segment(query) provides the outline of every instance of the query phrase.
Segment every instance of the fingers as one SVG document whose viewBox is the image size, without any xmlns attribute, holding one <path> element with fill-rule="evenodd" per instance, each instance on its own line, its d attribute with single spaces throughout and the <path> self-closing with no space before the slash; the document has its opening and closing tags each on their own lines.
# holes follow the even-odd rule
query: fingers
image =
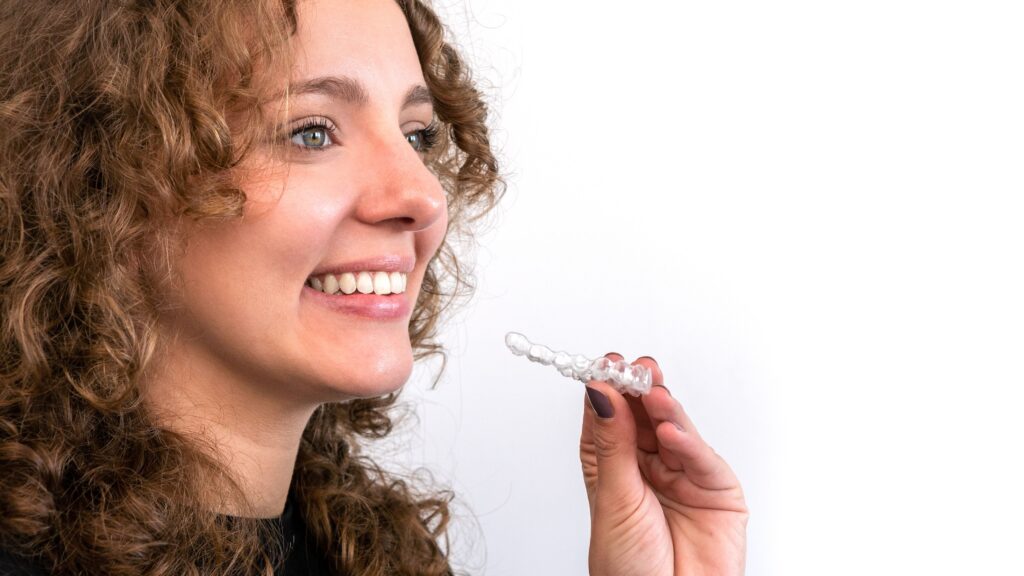
<svg viewBox="0 0 1024 576">
<path fill-rule="evenodd" d="M 633 415 L 637 433 L 637 447 L 641 450 L 654 453 L 658 451 L 658 442 L 655 433 L 656 423 L 651 420 L 643 403 L 642 398 L 630 395 L 623 395 Z M 660 369 L 656 369 L 652 374 L 655 385 L 660 385 L 662 380 Z M 616 362 L 624 359 L 620 354 L 612 352 L 604 356 Z"/>
<path fill-rule="evenodd" d="M 736 484 L 736 479 L 728 465 L 701 437 L 680 403 L 672 397 L 669 391 L 663 384 L 663 376 L 657 363 L 653 358 L 643 357 L 633 363 L 645 366 L 652 370 L 653 389 L 643 400 L 644 412 L 653 427 L 657 443 L 657 450 L 662 461 L 669 470 L 684 471 L 691 482 L 705 488 L 714 489 L 730 487 Z"/>
<path fill-rule="evenodd" d="M 677 427 L 673 423 L 663 422 L 656 431 L 663 455 L 661 459 L 665 460 L 664 453 L 669 452 L 680 465 L 690 482 L 702 488 L 713 490 L 720 490 L 734 487 L 739 483 L 731 469 L 719 455 L 698 435 Z"/>
<path fill-rule="evenodd" d="M 653 423 L 647 414 L 646 409 L 643 405 L 641 398 L 628 395 L 623 395 L 633 415 L 636 424 L 637 436 L 637 444 L 640 449 L 649 452 L 656 452 L 658 448 L 658 442 L 655 433 Z M 623 360 L 623 357 L 617 353 L 611 352 L 604 355 L 608 358 L 614 361 L 618 361 Z M 585 423 L 584 434 L 589 433 Z"/>
<path fill-rule="evenodd" d="M 650 428 L 651 441 L 649 445 L 640 447 L 648 452 L 658 452 L 667 467 L 674 470 L 682 470 L 682 462 L 677 456 L 663 447 L 655 432 L 662 422 L 677 423 L 681 425 L 686 420 L 679 403 L 672 398 L 668 390 L 664 385 L 663 373 L 655 360 L 650 357 L 640 357 L 632 364 L 646 366 L 652 372 L 652 391 L 646 396 L 635 400 L 643 406 L 643 412 Z"/>
<path fill-rule="evenodd" d="M 640 469 L 651 469 L 650 465 L 639 466 L 638 453 L 645 461 L 652 457 L 660 461 L 656 483 L 670 482 L 690 485 L 695 489 L 717 490 L 738 487 L 738 482 L 730 468 L 701 437 L 679 402 L 673 398 L 663 383 L 663 375 L 656 361 L 649 357 L 641 357 L 632 364 L 647 366 L 652 372 L 653 391 L 642 397 L 623 396 L 605 382 L 591 381 L 587 386 L 581 442 L 581 458 L 592 507 L 623 506 L 629 501 L 628 495 L 642 493 L 645 475 Z M 605 356 L 618 361 L 622 356 L 612 353 Z"/>
<path fill-rule="evenodd" d="M 642 365 L 651 370 L 653 387 L 649 395 L 643 398 L 645 409 L 655 428 L 661 421 L 670 421 L 681 425 L 686 429 L 692 429 L 693 425 L 686 414 L 679 402 L 674 399 L 668 389 L 664 384 L 664 378 L 659 365 L 653 358 L 644 356 L 634 361 L 632 365 Z"/>
<path fill-rule="evenodd" d="M 586 444 L 593 445 L 593 438 L 594 418 L 590 418 L 587 411 L 590 407 L 589 399 L 585 393 L 584 398 L 584 418 L 581 437 L 581 445 Z M 624 357 L 611 351 L 604 356 L 614 360 L 620 360 Z M 652 426 L 649 432 L 651 442 L 657 443 Z"/>
<path fill-rule="evenodd" d="M 626 399 L 605 382 L 591 381 L 586 387 L 583 432 L 581 439 L 581 457 L 586 467 L 588 458 L 592 456 L 596 462 L 597 472 L 594 499 L 594 505 L 598 508 L 615 508 L 631 505 L 632 496 L 641 497 L 644 492 L 644 484 L 637 461 L 637 448 L 638 430 L 632 407 Z M 648 421 L 648 434 L 654 434 Z"/>
<path fill-rule="evenodd" d="M 656 452 L 658 449 L 658 442 L 656 437 L 654 424 L 648 415 L 645 407 L 640 397 L 629 395 L 623 395 L 633 415 L 637 433 L 637 447 L 642 450 L 648 452 Z M 614 361 L 624 360 L 622 356 L 616 353 L 610 353 L 605 356 Z M 660 371 L 657 377 L 660 378 Z"/>
</svg>

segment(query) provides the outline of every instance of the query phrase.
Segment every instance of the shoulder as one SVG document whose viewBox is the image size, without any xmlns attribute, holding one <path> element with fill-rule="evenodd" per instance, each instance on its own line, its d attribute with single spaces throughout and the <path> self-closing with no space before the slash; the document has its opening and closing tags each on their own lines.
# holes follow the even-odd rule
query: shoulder
<svg viewBox="0 0 1024 576">
<path fill-rule="evenodd" d="M 46 576 L 43 571 L 29 560 L 25 558 L 13 555 L 4 549 L 0 549 L 0 576 Z"/>
</svg>

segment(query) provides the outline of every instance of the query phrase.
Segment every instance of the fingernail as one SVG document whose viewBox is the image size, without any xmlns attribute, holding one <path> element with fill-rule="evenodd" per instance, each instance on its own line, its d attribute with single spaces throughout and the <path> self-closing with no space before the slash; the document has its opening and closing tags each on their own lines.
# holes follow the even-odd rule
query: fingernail
<svg viewBox="0 0 1024 576">
<path fill-rule="evenodd" d="M 612 355 L 617 356 L 621 358 L 623 357 L 622 355 L 616 352 L 610 352 L 604 355 L 607 357 Z"/>
<path fill-rule="evenodd" d="M 656 385 L 656 387 L 659 387 L 665 390 L 667 394 L 672 395 L 671 392 L 666 386 L 662 385 L 658 384 L 660 385 Z"/>
<path fill-rule="evenodd" d="M 657 360 L 654 358 L 650 356 L 642 356 L 636 360 L 647 359 L 648 359 L 656 363 L 657 363 Z"/>
<path fill-rule="evenodd" d="M 589 386 L 586 387 L 588 400 L 592 408 L 599 418 L 606 419 L 610 418 L 614 416 L 614 409 L 608 397 L 601 392 Z"/>
</svg>

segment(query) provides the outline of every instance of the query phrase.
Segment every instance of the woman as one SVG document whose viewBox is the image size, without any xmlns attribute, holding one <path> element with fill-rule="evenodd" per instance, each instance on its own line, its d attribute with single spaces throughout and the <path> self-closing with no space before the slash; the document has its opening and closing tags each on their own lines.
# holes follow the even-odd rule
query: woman
<svg viewBox="0 0 1024 576">
<path fill-rule="evenodd" d="M 409 375 L 414 357 L 441 352 L 432 338 L 439 314 L 460 287 L 458 265 L 444 243 L 446 235 L 487 211 L 500 195 L 501 183 L 488 140 L 485 106 L 432 11 L 416 0 L 191 0 L 79 1 L 6 3 L 0 21 L 0 197 L 2 201 L 0 441 L 0 567 L 35 574 L 451 574 L 445 539 L 448 495 L 423 493 L 383 472 L 359 451 L 358 437 L 378 437 L 391 431 L 386 410 Z M 580 450 L 592 513 L 591 574 L 742 573 L 746 512 L 741 491 L 728 466 L 706 446 L 663 386 L 642 401 L 627 400 L 602 382 L 589 384 Z"/>
</svg>

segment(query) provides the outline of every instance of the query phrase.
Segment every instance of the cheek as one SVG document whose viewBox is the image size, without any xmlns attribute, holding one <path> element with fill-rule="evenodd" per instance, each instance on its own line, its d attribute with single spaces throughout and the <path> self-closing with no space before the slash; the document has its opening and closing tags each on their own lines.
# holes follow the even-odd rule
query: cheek
<svg viewBox="0 0 1024 576">
<path fill-rule="evenodd" d="M 243 224 L 238 231 L 238 237 L 244 243 L 258 248 L 265 252 L 303 264 L 312 257 L 309 253 L 328 243 L 339 219 L 339 214 L 349 208 L 337 197 L 327 197 L 319 193 L 324 183 L 310 178 L 302 178 L 293 175 L 289 180 L 287 188 L 274 196 L 263 190 L 256 199 L 247 203 Z"/>
<path fill-rule="evenodd" d="M 267 322 L 280 321 L 281 317 L 293 312 L 307 272 L 317 257 L 317 250 L 329 241 L 333 214 L 313 203 L 304 206 L 278 194 L 272 196 L 264 189 L 257 193 L 249 193 L 250 199 L 241 218 L 198 226 L 192 230 L 177 265 L 177 271 L 183 283 L 179 297 L 188 314 L 201 318 L 215 318 L 222 324 L 233 325 L 236 330 L 261 330 Z"/>
</svg>

